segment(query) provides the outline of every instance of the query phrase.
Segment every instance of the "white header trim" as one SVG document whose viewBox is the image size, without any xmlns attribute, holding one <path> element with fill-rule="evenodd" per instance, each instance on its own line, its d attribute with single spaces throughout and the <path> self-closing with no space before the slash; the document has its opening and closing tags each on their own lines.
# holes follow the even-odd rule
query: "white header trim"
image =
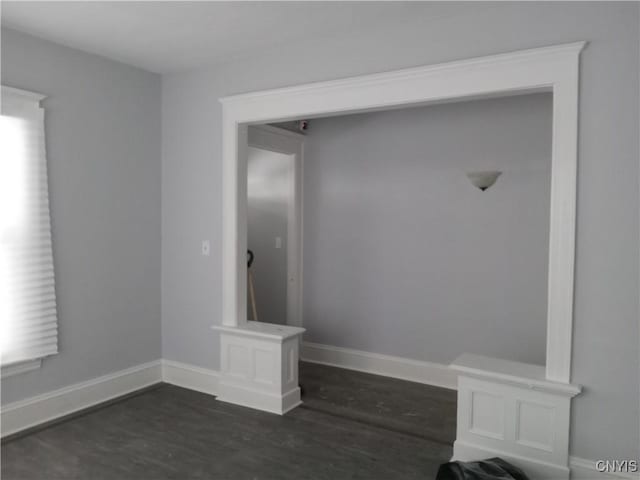
<svg viewBox="0 0 640 480">
<path fill-rule="evenodd" d="M 233 96 L 221 99 L 223 107 L 223 273 L 222 323 L 230 328 L 246 324 L 246 153 L 248 124 L 387 109 L 401 106 L 430 104 L 463 99 L 510 95 L 538 91 L 552 91 L 554 99 L 549 254 L 546 380 L 570 384 L 572 345 L 578 123 L 579 57 L 586 42 L 575 43 L 532 49 L 434 65 Z"/>
<path fill-rule="evenodd" d="M 32 100 L 36 102 L 39 102 L 48 97 L 42 94 L 25 90 L 15 88 L 2 85 L 2 96 L 8 95 L 19 98 Z"/>
</svg>

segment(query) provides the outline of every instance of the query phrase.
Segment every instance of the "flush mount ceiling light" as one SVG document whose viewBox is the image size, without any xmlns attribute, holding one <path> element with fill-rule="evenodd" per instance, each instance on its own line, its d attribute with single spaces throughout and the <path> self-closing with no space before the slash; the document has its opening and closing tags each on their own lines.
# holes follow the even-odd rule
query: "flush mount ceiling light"
<svg viewBox="0 0 640 480">
<path fill-rule="evenodd" d="M 477 171 L 475 172 L 468 172 L 467 176 L 473 185 L 483 191 L 484 191 L 490 187 L 495 183 L 497 179 L 502 173 L 501 171 Z"/>
</svg>

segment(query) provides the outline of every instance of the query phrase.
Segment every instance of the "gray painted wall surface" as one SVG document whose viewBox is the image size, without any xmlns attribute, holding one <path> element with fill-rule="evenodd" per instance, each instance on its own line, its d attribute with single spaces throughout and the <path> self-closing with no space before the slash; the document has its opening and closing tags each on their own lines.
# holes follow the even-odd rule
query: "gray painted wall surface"
<svg viewBox="0 0 640 480">
<path fill-rule="evenodd" d="M 162 289 L 163 357 L 215 369 L 219 366 L 218 338 L 209 325 L 221 322 L 221 255 L 200 256 L 200 240 L 210 237 L 213 251 L 221 252 L 221 108 L 217 98 L 231 94 L 343 77 L 586 39 L 591 43 L 582 55 L 581 84 L 574 340 L 572 379 L 586 386 L 583 394 L 573 402 L 571 453 L 584 458 L 635 458 L 639 448 L 638 305 L 639 282 L 638 193 L 638 5 L 634 3 L 528 3 L 491 4 L 484 12 L 460 15 L 429 21 L 418 17 L 369 32 L 358 31 L 287 45 L 224 65 L 163 77 L 163 156 Z"/>
<path fill-rule="evenodd" d="M 2 28 L 2 84 L 45 94 L 46 135 L 59 327 L 59 354 L 45 360 L 42 369 L 2 380 L 2 403 L 11 402 L 160 358 L 161 351 L 160 328 L 160 214 L 161 78 L 154 74 Z"/>
<path fill-rule="evenodd" d="M 289 206 L 290 205 L 294 156 L 250 147 L 248 154 L 248 205 L 247 215 L 248 247 L 254 254 L 254 262 L 251 266 L 258 320 L 271 323 L 286 324 L 287 318 L 287 254 L 288 248 L 287 241 Z M 250 302 L 246 308 L 250 319 L 254 319 Z M 280 248 L 276 248 L 276 237 L 281 239 Z"/>
<path fill-rule="evenodd" d="M 551 94 L 541 94 L 313 120 L 305 139 L 304 200 L 304 325 L 308 330 L 305 340 L 332 345 L 447 364 L 467 352 L 545 365 L 552 114 Z M 469 182 L 466 171 L 497 170 L 504 172 L 493 187 L 483 193 Z"/>
</svg>

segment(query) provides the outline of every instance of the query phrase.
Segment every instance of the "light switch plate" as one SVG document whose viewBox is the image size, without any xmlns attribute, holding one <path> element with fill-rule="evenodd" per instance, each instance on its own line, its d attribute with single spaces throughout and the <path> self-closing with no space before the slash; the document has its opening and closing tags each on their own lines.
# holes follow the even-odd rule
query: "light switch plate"
<svg viewBox="0 0 640 480">
<path fill-rule="evenodd" d="M 210 254 L 210 241 L 208 240 L 203 240 L 202 243 L 202 255 L 205 256 L 209 256 Z"/>
</svg>

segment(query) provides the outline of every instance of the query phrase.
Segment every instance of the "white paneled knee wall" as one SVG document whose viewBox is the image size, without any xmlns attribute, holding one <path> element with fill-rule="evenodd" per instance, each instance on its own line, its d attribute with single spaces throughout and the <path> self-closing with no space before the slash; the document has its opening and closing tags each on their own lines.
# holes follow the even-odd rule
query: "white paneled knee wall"
<svg viewBox="0 0 640 480">
<path fill-rule="evenodd" d="M 531 478 L 568 479 L 570 474 L 568 449 L 569 439 L 570 406 L 571 398 L 580 392 L 580 387 L 568 384 L 546 381 L 544 367 L 474 355 L 464 354 L 451 365 L 458 373 L 458 396 L 457 433 L 454 448 L 454 460 L 470 461 L 499 456 L 522 468 Z"/>
<path fill-rule="evenodd" d="M 299 344 L 304 328 L 258 322 L 248 322 L 244 325 L 236 327 L 218 326 L 212 327 L 220 332 L 221 354 L 221 367 L 218 400 L 245 406 L 282 415 L 301 403 L 298 376 Z"/>
</svg>

